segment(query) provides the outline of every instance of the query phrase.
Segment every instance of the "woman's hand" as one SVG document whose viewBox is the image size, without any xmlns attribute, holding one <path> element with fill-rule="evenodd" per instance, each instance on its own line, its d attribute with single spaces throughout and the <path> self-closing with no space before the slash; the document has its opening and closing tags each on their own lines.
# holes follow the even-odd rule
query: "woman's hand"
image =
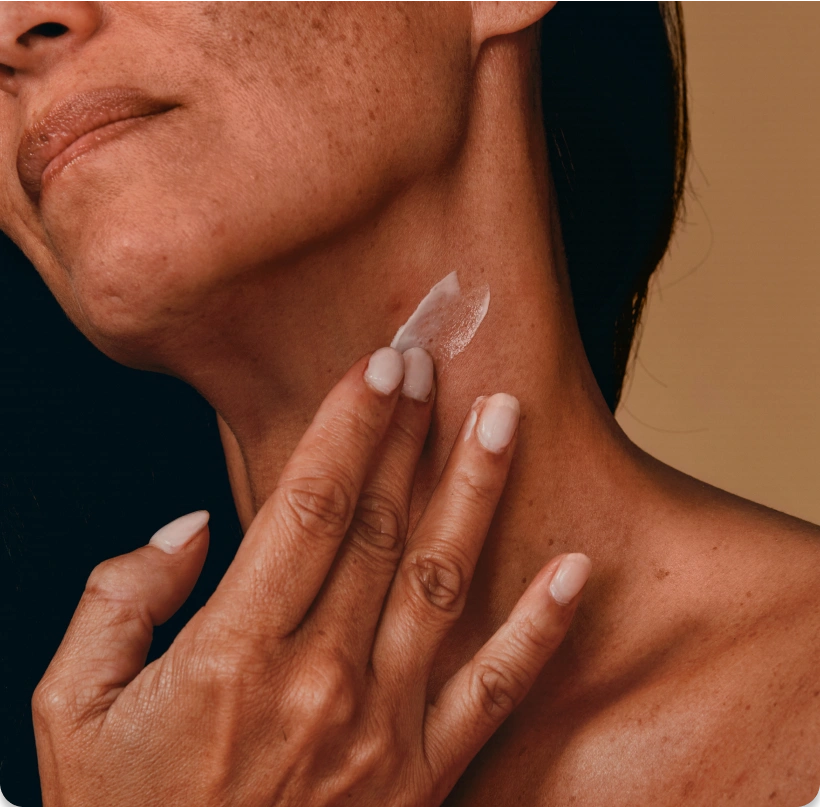
<svg viewBox="0 0 820 807">
<path fill-rule="evenodd" d="M 590 563 L 582 554 L 556 558 L 536 576 L 500 630 L 443 688 L 433 703 L 427 701 L 428 678 L 440 642 L 461 613 L 471 576 L 508 472 L 518 418 L 518 402 L 502 394 L 478 401 L 467 417 L 439 483 L 410 539 L 404 542 L 412 483 L 432 411 L 433 362 L 420 348 L 401 355 L 388 347 L 357 363 L 329 394 L 284 470 L 276 488 L 251 525 L 234 560 L 210 601 L 187 625 L 164 656 L 144 668 L 154 626 L 166 621 L 189 595 L 204 562 L 208 539 L 206 512 L 182 517 L 158 532 L 149 545 L 96 567 L 60 648 L 35 693 L 33 707 L 44 800 L 47 807 L 212 806 L 439 805 L 473 756 L 524 696 L 566 632 Z"/>
</svg>

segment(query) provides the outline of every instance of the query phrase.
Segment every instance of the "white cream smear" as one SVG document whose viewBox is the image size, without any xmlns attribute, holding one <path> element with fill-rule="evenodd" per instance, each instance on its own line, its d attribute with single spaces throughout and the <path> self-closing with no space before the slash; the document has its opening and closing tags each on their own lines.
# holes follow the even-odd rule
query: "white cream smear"
<svg viewBox="0 0 820 807">
<path fill-rule="evenodd" d="M 490 290 L 487 284 L 463 293 L 455 270 L 435 285 L 420 303 L 408 320 L 399 328 L 391 343 L 391 347 L 402 352 L 412 347 L 421 347 L 431 353 L 438 373 L 470 343 L 487 312 L 490 300 Z"/>
</svg>

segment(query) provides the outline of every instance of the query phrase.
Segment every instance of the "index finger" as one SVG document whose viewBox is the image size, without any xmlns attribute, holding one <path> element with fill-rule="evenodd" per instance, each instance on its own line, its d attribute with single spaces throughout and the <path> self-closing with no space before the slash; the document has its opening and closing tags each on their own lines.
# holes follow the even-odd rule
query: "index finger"
<svg viewBox="0 0 820 807">
<path fill-rule="evenodd" d="M 289 634 L 300 624 L 322 586 L 349 525 L 372 457 L 389 426 L 404 373 L 403 355 L 392 348 L 382 348 L 357 362 L 328 394 L 283 471 L 275 489 L 253 521 L 214 596 L 228 598 L 233 612 L 238 603 L 256 630 L 280 636 Z"/>
</svg>

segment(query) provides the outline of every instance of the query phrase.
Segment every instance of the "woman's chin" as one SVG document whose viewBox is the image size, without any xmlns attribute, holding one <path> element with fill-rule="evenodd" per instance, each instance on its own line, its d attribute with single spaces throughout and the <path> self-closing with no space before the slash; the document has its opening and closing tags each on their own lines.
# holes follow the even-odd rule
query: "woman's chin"
<svg viewBox="0 0 820 807">
<path fill-rule="evenodd" d="M 108 239 L 105 247 L 68 264 L 71 290 L 76 312 L 71 318 L 86 337 L 108 356 L 121 363 L 142 369 L 160 370 L 165 366 L 161 357 L 167 353 L 169 345 L 180 341 L 204 315 L 207 297 L 215 282 L 213 273 L 207 271 L 207 264 L 197 262 L 197 250 L 178 245 L 175 253 L 156 242 L 152 245 L 129 239 Z M 177 260 L 182 254 L 187 257 L 184 263 Z"/>
</svg>

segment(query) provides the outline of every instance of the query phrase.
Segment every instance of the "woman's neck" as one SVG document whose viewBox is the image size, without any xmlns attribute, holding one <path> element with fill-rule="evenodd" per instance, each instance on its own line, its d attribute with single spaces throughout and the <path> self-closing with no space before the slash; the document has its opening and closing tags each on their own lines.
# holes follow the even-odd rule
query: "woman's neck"
<svg viewBox="0 0 820 807">
<path fill-rule="evenodd" d="M 411 514 L 413 524 L 434 487 L 461 422 L 476 396 L 504 391 L 519 397 L 522 413 L 518 445 L 507 490 L 499 506 L 471 592 L 461 636 L 471 646 L 499 624 L 533 575 L 549 558 L 562 551 L 583 551 L 593 559 L 593 575 L 602 580 L 624 567 L 641 549 L 643 526 L 658 501 L 641 455 L 624 436 L 605 404 L 587 363 L 573 314 L 553 187 L 550 182 L 543 134 L 525 90 L 516 104 L 492 81 L 511 83 L 508 73 L 522 70 L 520 50 L 502 42 L 485 57 L 497 62 L 479 85 L 468 132 L 454 159 L 435 174 L 402 187 L 358 226 L 272 265 L 243 273 L 223 297 L 236 313 L 209 320 L 230 323 L 224 330 L 208 333 L 209 361 L 182 375 L 197 386 L 216 407 L 239 514 L 245 527 L 273 489 L 283 466 L 327 391 L 358 357 L 389 342 L 431 287 L 454 269 L 465 286 L 489 284 L 491 298 L 488 312 L 470 345 L 439 374 L 432 430 L 418 469 Z M 465 651 L 455 638 L 451 654 L 454 665 Z"/>
</svg>

